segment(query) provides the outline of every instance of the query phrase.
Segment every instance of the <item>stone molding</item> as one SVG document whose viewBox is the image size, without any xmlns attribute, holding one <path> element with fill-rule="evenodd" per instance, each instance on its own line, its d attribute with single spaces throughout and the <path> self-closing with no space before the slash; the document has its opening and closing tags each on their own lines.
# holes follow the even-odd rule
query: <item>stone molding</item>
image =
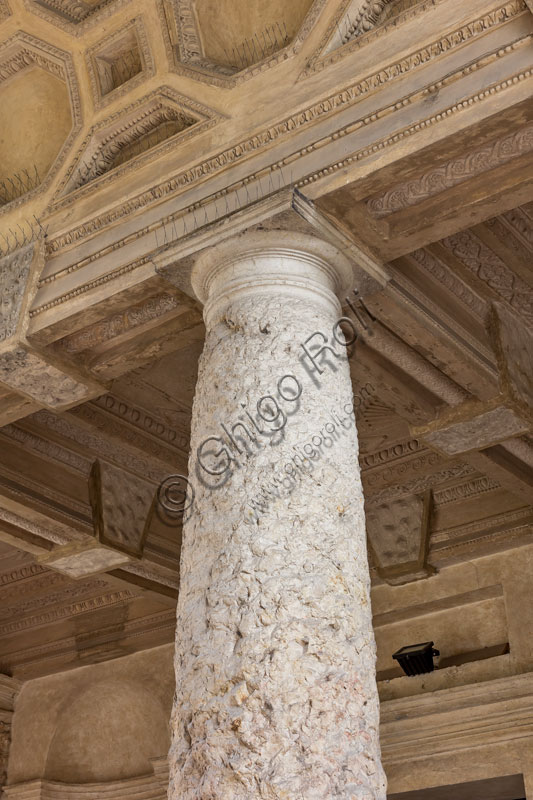
<svg viewBox="0 0 533 800">
<path fill-rule="evenodd" d="M 162 776 L 156 774 L 106 783 L 83 784 L 77 785 L 38 780 L 4 787 L 5 798 L 18 800 L 74 800 L 78 798 L 85 800 L 166 800 L 166 782 Z"/>
<path fill-rule="evenodd" d="M 385 701 L 381 703 L 381 746 L 385 765 L 415 761 L 422 758 L 493 744 L 501 745 L 505 741 L 511 741 L 533 734 L 533 673 L 526 673 L 500 679 L 441 690 L 417 696 Z"/>
<path fill-rule="evenodd" d="M 341 309 L 335 295 L 343 295 L 351 290 L 353 279 L 352 267 L 347 257 L 333 245 L 305 234 L 282 231 L 257 232 L 246 232 L 237 238 L 232 238 L 201 253 L 196 260 L 191 279 L 196 296 L 204 304 L 204 318 L 208 320 L 222 314 L 221 308 L 230 304 L 236 296 L 241 299 L 249 295 L 258 295 L 274 291 L 290 294 L 297 298 L 312 297 L 312 302 L 319 303 L 330 311 L 340 316 Z"/>
<path fill-rule="evenodd" d="M 413 206 L 485 172 L 489 171 L 533 150 L 533 125 L 529 125 L 509 135 L 488 143 L 484 146 L 429 171 L 414 180 L 396 185 L 383 194 L 369 198 L 366 202 L 370 214 L 378 220 Z"/>
</svg>

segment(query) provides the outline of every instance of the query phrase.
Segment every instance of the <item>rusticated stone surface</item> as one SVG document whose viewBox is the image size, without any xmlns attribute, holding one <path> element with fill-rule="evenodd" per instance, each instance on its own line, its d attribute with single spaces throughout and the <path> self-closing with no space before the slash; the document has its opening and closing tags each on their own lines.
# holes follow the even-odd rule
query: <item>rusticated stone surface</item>
<svg viewBox="0 0 533 800">
<path fill-rule="evenodd" d="M 329 338 L 336 319 L 335 303 L 311 295 L 294 297 L 280 285 L 263 285 L 255 296 L 237 295 L 210 311 L 194 406 L 189 472 L 195 491 L 195 505 L 184 527 L 175 660 L 177 685 L 172 722 L 169 799 L 174 800 L 251 800 L 258 798 L 297 800 L 385 800 L 385 787 L 378 742 L 379 709 L 375 681 L 375 647 L 371 617 L 363 503 L 355 425 L 344 409 L 354 407 L 345 348 L 337 344 L 338 358 L 329 353 L 315 384 L 300 362 L 301 344 L 317 330 Z M 274 424 L 256 419 L 271 436 L 256 434 L 260 447 L 241 448 L 240 467 L 216 480 L 201 470 L 195 453 L 207 436 L 225 437 L 221 424 L 229 430 L 267 395 L 277 398 L 278 407 L 288 414 L 282 435 L 271 432 L 284 421 L 281 413 Z M 286 374 L 296 375 L 301 387 L 299 402 L 280 400 L 276 386 Z M 317 454 L 290 480 L 285 465 L 297 463 L 296 455 L 307 443 Z M 281 394 L 297 393 L 296 383 L 284 380 Z M 211 489 L 199 479 L 201 475 L 224 484 Z"/>
</svg>

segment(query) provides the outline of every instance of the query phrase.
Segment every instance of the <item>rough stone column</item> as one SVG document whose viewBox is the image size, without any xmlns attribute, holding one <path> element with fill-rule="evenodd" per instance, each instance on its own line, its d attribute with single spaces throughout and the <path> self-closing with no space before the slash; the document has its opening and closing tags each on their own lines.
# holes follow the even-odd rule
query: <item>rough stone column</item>
<svg viewBox="0 0 533 800">
<path fill-rule="evenodd" d="M 333 246 L 299 233 L 246 233 L 200 256 L 194 268 L 192 285 L 203 303 L 207 332 L 194 403 L 189 478 L 196 497 L 184 526 L 175 659 L 177 688 L 173 712 L 169 799 L 176 800 L 275 800 L 384 800 L 385 786 L 378 741 L 379 709 L 375 680 L 375 648 L 371 615 L 363 501 L 347 350 L 337 322 L 341 314 L 337 295 L 351 285 L 351 266 Z"/>
</svg>

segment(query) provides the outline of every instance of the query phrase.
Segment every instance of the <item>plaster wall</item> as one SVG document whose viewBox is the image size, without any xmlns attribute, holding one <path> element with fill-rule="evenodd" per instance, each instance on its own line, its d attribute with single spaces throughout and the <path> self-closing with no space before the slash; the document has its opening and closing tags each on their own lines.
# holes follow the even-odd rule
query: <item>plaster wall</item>
<svg viewBox="0 0 533 800">
<path fill-rule="evenodd" d="M 18 699 L 13 727 L 8 775 L 9 785 L 40 779 L 70 783 L 89 783 L 120 780 L 153 773 L 151 759 L 165 757 L 169 746 L 168 722 L 173 694 L 172 645 L 166 645 L 118 659 L 27 682 L 22 688 Z"/>
</svg>

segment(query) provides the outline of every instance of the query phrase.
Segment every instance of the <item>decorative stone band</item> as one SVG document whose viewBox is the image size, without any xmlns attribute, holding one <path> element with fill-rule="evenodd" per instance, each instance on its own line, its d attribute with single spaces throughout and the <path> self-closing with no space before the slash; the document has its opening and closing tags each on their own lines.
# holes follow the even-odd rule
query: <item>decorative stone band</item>
<svg viewBox="0 0 533 800">
<path fill-rule="evenodd" d="M 242 237 L 229 240 L 216 247 L 203 252 L 197 260 L 193 271 L 192 282 L 195 293 L 204 306 L 204 318 L 207 324 L 222 316 L 227 305 L 236 298 L 280 292 L 301 299 L 311 299 L 313 303 L 321 305 L 325 311 L 340 315 L 341 307 L 337 297 L 350 292 L 354 281 L 352 267 L 349 260 L 338 248 L 331 244 L 307 234 L 284 231 L 245 232 Z"/>
</svg>

